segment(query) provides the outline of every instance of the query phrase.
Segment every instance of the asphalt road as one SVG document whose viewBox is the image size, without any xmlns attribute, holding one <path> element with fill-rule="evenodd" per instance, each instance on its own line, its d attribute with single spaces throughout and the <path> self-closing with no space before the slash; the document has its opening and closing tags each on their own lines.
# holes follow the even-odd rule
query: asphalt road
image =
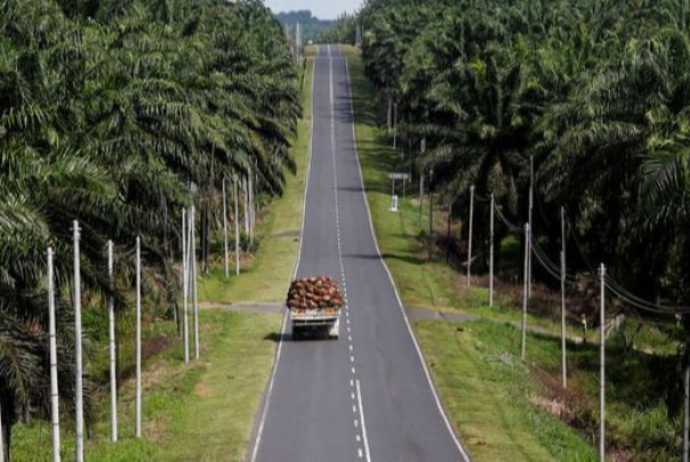
<svg viewBox="0 0 690 462">
<path fill-rule="evenodd" d="M 467 460 L 441 409 L 390 277 L 377 249 L 365 200 L 354 140 L 352 104 L 346 59 L 335 46 L 321 46 L 316 59 L 313 95 L 314 126 L 302 245 L 297 270 L 299 276 L 326 274 L 336 277 L 346 292 L 347 307 L 342 316 L 339 341 L 315 338 L 293 341 L 288 331 L 282 336 L 274 372 L 266 394 L 250 455 L 252 460 L 289 462 L 326 461 L 446 461 Z"/>
</svg>

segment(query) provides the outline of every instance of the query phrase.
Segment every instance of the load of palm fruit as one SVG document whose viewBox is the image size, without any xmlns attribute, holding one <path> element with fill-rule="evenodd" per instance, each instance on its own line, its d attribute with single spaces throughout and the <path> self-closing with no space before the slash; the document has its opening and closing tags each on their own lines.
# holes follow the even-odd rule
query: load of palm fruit
<svg viewBox="0 0 690 462">
<path fill-rule="evenodd" d="M 341 308 L 344 304 L 343 298 L 341 294 L 337 283 L 333 278 L 326 276 L 313 276 L 306 278 L 299 278 L 293 281 L 288 292 L 287 302 L 288 308 L 303 309 L 312 309 Z"/>
</svg>

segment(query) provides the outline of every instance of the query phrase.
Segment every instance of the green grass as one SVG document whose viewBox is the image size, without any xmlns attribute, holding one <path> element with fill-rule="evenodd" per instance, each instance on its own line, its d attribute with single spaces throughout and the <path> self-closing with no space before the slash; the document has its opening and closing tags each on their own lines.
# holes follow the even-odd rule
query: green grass
<svg viewBox="0 0 690 462">
<path fill-rule="evenodd" d="M 416 321 L 414 325 L 443 401 L 464 442 L 475 460 L 506 461 L 597 460 L 597 455 L 592 447 L 562 422 L 530 402 L 530 398 L 539 394 L 540 386 L 532 376 L 528 367 L 519 360 L 518 331 L 512 327 L 485 321 L 470 322 L 461 324 L 432 321 Z M 548 355 L 552 351 L 541 345 L 533 346 L 530 353 Z"/>
<path fill-rule="evenodd" d="M 482 322 L 475 323 L 484 329 L 466 341 L 455 338 L 454 326 L 438 322 L 415 322 L 424 352 L 453 421 L 473 457 L 478 460 L 552 460 L 562 454 L 581 454 L 584 460 L 592 454 L 591 447 L 566 425 L 542 411 L 525 399 L 525 394 L 538 387 L 530 377 L 529 370 L 509 355 L 504 358 L 511 365 L 504 367 L 499 363 L 486 367 L 486 361 L 495 361 L 491 355 L 501 358 L 499 351 L 484 352 L 475 348 L 481 343 L 491 343 L 492 329 L 512 330 L 511 326 Z M 461 283 L 456 272 L 438 256 L 430 261 L 426 258 L 425 241 L 418 237 L 429 220 L 425 209 L 420 221 L 417 199 L 409 197 L 401 203 L 401 211 L 397 214 L 389 211 L 390 188 L 387 172 L 402 168 L 398 155 L 390 147 L 390 139 L 377 124 L 374 93 L 363 74 L 362 62 L 354 48 L 344 47 L 349 60 L 355 103 L 357 145 L 378 242 L 407 308 L 476 311 L 469 307 L 480 303 L 485 294 L 481 289 L 462 295 L 458 289 Z M 435 221 L 435 229 L 443 229 L 444 224 Z"/>
<path fill-rule="evenodd" d="M 109 402 L 107 393 L 97 393 L 94 403 L 95 421 L 93 438 L 87 440 L 86 455 L 88 460 L 105 461 L 182 460 L 243 460 L 251 434 L 252 423 L 274 358 L 275 346 L 273 334 L 279 330 L 281 318 L 279 314 L 254 314 L 215 310 L 200 312 L 200 323 L 202 330 L 202 361 L 184 365 L 180 341 L 144 361 L 143 427 L 144 439 L 135 439 L 133 433 L 134 411 L 134 384 L 131 378 L 121 384 L 119 405 L 120 427 L 120 441 L 116 444 L 109 442 Z M 51 461 L 50 442 L 50 427 L 45 423 L 35 422 L 26 426 L 17 426 L 13 441 L 14 460 Z M 73 458 L 74 444 L 73 422 L 63 417 L 62 426 L 62 454 L 65 461 Z"/>
<path fill-rule="evenodd" d="M 279 331 L 281 316 L 276 314 L 254 314 L 212 310 L 200 312 L 204 345 L 201 364 L 184 365 L 181 347 L 172 321 L 161 321 L 154 307 L 147 306 L 144 327 L 144 438 L 138 440 L 133 437 L 133 417 L 134 319 L 131 312 L 121 313 L 118 323 L 120 369 L 124 376 L 120 381 L 120 440 L 116 445 L 109 442 L 108 350 L 106 341 L 107 321 L 100 307 L 87 308 L 84 313 L 85 330 L 90 333 L 91 345 L 86 356 L 88 372 L 95 385 L 93 437 L 86 442 L 87 459 L 100 461 L 183 460 L 244 460 L 254 417 L 273 362 L 275 351 L 274 333 Z M 296 175 L 288 174 L 284 194 L 269 204 L 261 213 L 257 231 L 258 252 L 244 265 L 241 276 L 226 280 L 220 262 L 216 260 L 212 273 L 199 282 L 200 301 L 215 302 L 249 301 L 272 302 L 283 299 L 294 265 L 299 242 L 307 167 L 310 155 L 312 58 L 310 58 L 303 93 L 304 113 L 298 124 L 298 132 L 294 139 L 292 153 L 297 169 Z M 46 422 L 35 421 L 13 427 L 13 459 L 37 461 L 51 460 L 50 426 Z M 74 451 L 73 423 L 66 413 L 62 421 L 62 453 L 65 460 L 72 459 Z"/>
<path fill-rule="evenodd" d="M 278 302 L 283 300 L 292 274 L 299 245 L 299 236 L 302 220 L 306 174 L 310 156 L 312 117 L 311 89 L 313 76 L 313 59 L 309 58 L 303 98 L 304 115 L 298 122 L 298 132 L 293 141 L 292 153 L 297 169 L 296 176 L 286 171 L 287 181 L 283 195 L 270 203 L 262 213 L 257 232 L 258 251 L 242 268 L 240 276 L 234 276 L 234 267 L 231 267 L 231 277 L 227 280 L 219 261 L 208 276 L 202 278 L 199 284 L 199 296 L 201 301 L 216 302 Z"/>
<path fill-rule="evenodd" d="M 509 284 L 499 285 L 494 308 L 488 306 L 488 289 L 481 287 L 465 288 L 465 279 L 446 263 L 442 249 L 434 248 L 434 258 L 429 262 L 424 232 L 428 225 L 427 200 L 420 220 L 416 187 L 407 189 L 414 194 L 401 202 L 401 213 L 389 212 L 390 186 L 386 173 L 403 168 L 399 155 L 392 150 L 390 138 L 380 126 L 382 114 L 378 114 L 373 90 L 363 75 L 362 63 L 357 50 L 345 47 L 350 64 L 356 115 L 356 135 L 369 202 L 380 247 L 407 308 L 465 312 L 480 316 L 480 320 L 462 323 L 447 323 L 436 321 L 415 321 L 414 325 L 426 358 L 453 422 L 475 460 L 595 460 L 593 437 L 597 433 L 598 423 L 598 331 L 590 329 L 586 336 L 588 343 L 582 346 L 569 341 L 569 390 L 564 392 L 560 386 L 560 324 L 556 321 L 560 306 L 547 289 L 539 287 L 530 307 L 527 324 L 546 330 L 547 335 L 529 333 L 527 346 L 528 358 L 526 362 L 519 360 L 519 332 L 514 325 L 521 320 L 519 287 Z M 668 420 L 664 396 L 672 374 L 678 327 L 646 325 L 637 333 L 633 350 L 624 348 L 636 327 L 635 321 L 626 323 L 623 334 L 610 339 L 607 349 L 607 440 L 612 451 L 634 456 L 636 460 L 671 460 L 678 455 L 680 423 Z M 434 231 L 443 233 L 446 229 L 441 207 L 435 207 Z M 509 254 L 520 247 L 516 240 L 506 239 L 502 244 L 502 253 Z M 581 326 L 576 322 L 568 325 L 568 337 L 583 337 Z M 562 419 L 556 411 L 560 402 L 567 415 Z"/>
</svg>

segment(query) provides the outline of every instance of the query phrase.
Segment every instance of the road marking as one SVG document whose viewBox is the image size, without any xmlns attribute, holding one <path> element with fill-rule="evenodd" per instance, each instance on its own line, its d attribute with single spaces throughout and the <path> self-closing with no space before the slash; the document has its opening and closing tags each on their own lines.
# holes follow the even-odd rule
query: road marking
<svg viewBox="0 0 690 462">
<path fill-rule="evenodd" d="M 354 425 L 357 429 L 359 426 L 359 421 L 356 419 L 354 419 Z"/>
<path fill-rule="evenodd" d="M 352 374 L 355 375 L 356 374 L 355 367 L 352 367 Z"/>
<path fill-rule="evenodd" d="M 356 438 L 357 442 L 361 442 L 361 437 L 358 433 L 356 436 Z"/>
<path fill-rule="evenodd" d="M 357 413 L 357 409 L 356 405 L 353 405 L 352 407 L 353 413 Z"/>
<path fill-rule="evenodd" d="M 360 448 L 358 448 L 358 456 L 359 458 L 363 458 L 363 456 L 362 449 Z"/>
<path fill-rule="evenodd" d="M 354 363 L 354 356 L 350 356 L 350 362 L 353 363 Z"/>
<path fill-rule="evenodd" d="M 400 295 L 389 268 L 381 254 L 374 228 L 372 216 L 368 201 L 366 195 L 366 188 L 364 182 L 357 144 L 356 131 L 355 127 L 356 121 L 353 102 L 351 81 L 349 69 L 349 61 L 345 59 L 346 72 L 351 118 L 352 133 L 354 144 L 355 156 L 359 171 L 359 177 L 363 201 L 368 214 L 371 235 L 373 239 L 379 260 L 386 271 L 395 293 L 399 308 L 402 315 L 424 371 L 425 375 L 438 409 L 452 438 L 458 450 L 465 460 L 469 461 L 470 457 L 461 444 L 442 405 L 420 348 L 411 326 L 403 305 Z"/>
<path fill-rule="evenodd" d="M 360 412 L 360 418 L 362 425 L 362 435 L 364 439 L 364 444 L 366 455 L 366 460 L 370 462 L 371 458 L 367 434 L 363 408 L 361 393 L 360 381 L 356 379 L 356 386 L 358 401 Z"/>
<path fill-rule="evenodd" d="M 349 349 L 352 353 L 353 350 L 353 347 L 350 343 L 349 348 Z"/>
<path fill-rule="evenodd" d="M 310 178 L 313 156 L 314 126 L 314 92 L 316 77 L 316 59 L 314 59 L 312 66 L 312 74 L 311 91 L 312 95 L 311 108 L 311 131 L 309 151 L 309 161 L 307 166 L 302 213 L 302 221 L 301 225 L 297 256 L 292 276 L 288 282 L 288 286 L 292 279 L 296 277 L 301 260 L 301 256 L 303 245 L 303 239 L 306 220 L 307 205 L 307 200 L 310 182 Z M 283 342 L 279 342 L 270 378 L 267 389 L 265 393 L 264 406 L 258 426 L 251 458 L 251 462 L 256 462 L 258 453 L 262 438 L 269 407 L 271 400 L 275 378 L 280 362 Z M 286 311 L 283 317 L 283 321 L 281 329 L 281 337 L 284 338 L 286 334 L 288 322 L 288 312 Z"/>
</svg>

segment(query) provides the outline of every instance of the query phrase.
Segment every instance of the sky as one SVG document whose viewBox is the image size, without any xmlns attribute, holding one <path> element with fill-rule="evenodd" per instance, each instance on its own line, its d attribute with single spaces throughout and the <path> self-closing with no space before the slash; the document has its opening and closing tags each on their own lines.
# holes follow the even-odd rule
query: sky
<svg viewBox="0 0 690 462">
<path fill-rule="evenodd" d="M 291 11 L 292 10 L 311 10 L 314 15 L 320 19 L 335 19 L 341 13 L 345 11 L 352 12 L 358 8 L 362 2 L 361 0 L 264 0 L 266 5 L 275 13 Z"/>
</svg>

